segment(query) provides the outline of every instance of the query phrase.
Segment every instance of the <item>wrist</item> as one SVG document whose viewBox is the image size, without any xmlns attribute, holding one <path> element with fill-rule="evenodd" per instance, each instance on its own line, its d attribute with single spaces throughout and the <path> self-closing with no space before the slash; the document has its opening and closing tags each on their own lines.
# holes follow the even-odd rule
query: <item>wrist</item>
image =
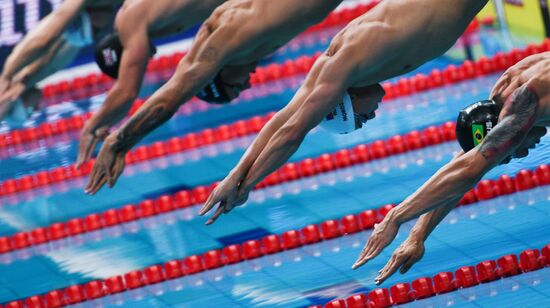
<svg viewBox="0 0 550 308">
<path fill-rule="evenodd" d="M 252 182 L 246 177 L 243 180 L 239 190 L 244 191 L 252 191 L 256 185 L 256 183 Z"/>
<path fill-rule="evenodd" d="M 127 152 L 124 148 L 119 145 L 118 140 L 118 136 L 117 132 L 113 132 L 113 133 L 108 135 L 104 140 L 104 144 L 103 147 L 107 147 L 111 149 L 115 152 L 117 153 L 121 153 L 125 154 Z"/>
<path fill-rule="evenodd" d="M 409 242 L 418 243 L 423 243 L 425 240 L 425 233 L 418 230 L 412 229 L 407 239 Z"/>
</svg>

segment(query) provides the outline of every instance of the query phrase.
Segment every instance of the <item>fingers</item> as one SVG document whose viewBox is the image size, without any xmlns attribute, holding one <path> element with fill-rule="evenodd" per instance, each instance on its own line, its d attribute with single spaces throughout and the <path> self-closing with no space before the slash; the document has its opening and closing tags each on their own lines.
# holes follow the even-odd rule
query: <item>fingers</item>
<svg viewBox="0 0 550 308">
<path fill-rule="evenodd" d="M 93 150 L 94 150 L 99 140 L 99 139 L 94 136 L 90 134 L 91 135 L 85 136 L 87 137 L 82 137 L 79 145 L 79 149 L 78 156 L 76 164 L 76 168 L 79 168 L 80 166 L 91 158 Z"/>
<path fill-rule="evenodd" d="M 223 214 L 225 206 L 224 205 L 222 201 L 218 207 L 216 211 L 212 217 L 206 222 L 206 225 L 209 225 L 213 223 L 218 219 L 221 214 Z"/>
<path fill-rule="evenodd" d="M 400 273 L 403 274 L 407 272 L 418 260 L 419 259 L 413 258 L 409 258 L 403 265 L 400 270 Z"/>
<path fill-rule="evenodd" d="M 375 279 L 375 283 L 378 285 L 382 283 L 388 278 L 394 274 L 408 259 L 410 259 L 408 256 L 404 255 L 399 255 L 399 256 L 394 253 L 391 260 L 390 260 L 380 273 Z"/>
<path fill-rule="evenodd" d="M 373 239 L 372 235 L 371 237 L 368 241 L 367 243 L 362 250 L 358 258 L 354 264 L 352 265 L 352 269 L 355 269 L 362 265 L 364 264 L 360 264 L 360 261 L 365 257 L 367 253 L 370 248 L 370 245 L 372 245 Z"/>
<path fill-rule="evenodd" d="M 375 257 L 382 251 L 383 247 L 383 245 L 381 245 L 380 240 L 375 236 L 376 237 L 371 237 L 371 238 L 361 253 L 359 257 L 355 263 L 353 264 L 352 269 L 356 269 L 362 266 Z"/>
<path fill-rule="evenodd" d="M 103 186 L 107 182 L 108 178 L 107 179 L 106 174 L 103 170 L 103 168 L 97 168 L 97 169 L 94 167 L 95 170 L 93 171 L 91 176 L 90 177 L 88 184 L 85 190 L 86 194 L 92 195 L 96 194 Z"/>
<path fill-rule="evenodd" d="M 221 201 L 218 196 L 218 195 L 215 190 L 214 192 L 211 193 L 206 202 L 200 210 L 199 213 L 200 216 L 202 216 L 209 212 L 215 205 Z"/>
<path fill-rule="evenodd" d="M 121 159 L 119 156 L 115 164 L 111 173 L 111 177 L 109 179 L 109 186 L 110 188 L 114 187 L 120 176 L 123 172 L 125 165 L 125 160 L 123 155 Z"/>
</svg>

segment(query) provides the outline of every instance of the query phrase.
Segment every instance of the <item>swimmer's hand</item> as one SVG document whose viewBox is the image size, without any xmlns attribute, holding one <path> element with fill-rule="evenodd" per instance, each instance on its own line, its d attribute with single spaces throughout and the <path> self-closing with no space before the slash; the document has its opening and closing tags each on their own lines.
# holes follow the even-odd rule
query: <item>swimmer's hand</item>
<svg viewBox="0 0 550 308">
<path fill-rule="evenodd" d="M 79 140 L 79 146 L 78 155 L 76 163 L 76 168 L 78 168 L 90 159 L 95 148 L 99 141 L 103 141 L 108 135 L 109 131 L 109 127 L 104 127 L 96 129 L 90 128 L 88 124 L 84 126 L 81 132 Z"/>
<path fill-rule="evenodd" d="M 387 263 L 382 270 L 379 271 L 379 275 L 375 279 L 375 283 L 378 285 L 382 283 L 399 269 L 401 274 L 405 273 L 418 261 L 423 257 L 425 251 L 424 242 L 421 240 L 419 240 L 409 237 L 395 250 L 390 259 Z"/>
<path fill-rule="evenodd" d="M 14 104 L 21 96 L 25 90 L 25 85 L 20 82 L 15 83 L 9 83 L 7 89 L 0 93 L 0 120 L 4 118 L 11 110 Z"/>
<path fill-rule="evenodd" d="M 378 224 L 376 224 L 370 238 L 365 246 L 362 251 L 356 262 L 353 264 L 352 269 L 356 269 L 361 266 L 365 264 L 370 260 L 376 257 L 386 247 L 393 241 L 397 234 L 399 228 L 399 224 L 393 219 L 392 210 L 386 216 L 383 221 Z"/>
<path fill-rule="evenodd" d="M 0 76 L 0 96 L 1 96 L 9 89 L 11 84 L 11 80 L 3 76 Z"/>
<path fill-rule="evenodd" d="M 249 194 L 249 190 L 242 187 L 243 176 L 235 175 L 230 175 L 217 185 L 198 214 L 202 216 L 209 212 L 218 203 L 218 208 L 210 219 L 205 224 L 209 225 L 215 222 L 223 213 L 227 214 L 235 207 L 244 204 L 248 198 Z"/>
<path fill-rule="evenodd" d="M 126 152 L 115 149 L 117 134 L 111 134 L 106 139 L 97 157 L 92 171 L 89 178 L 89 181 L 85 189 L 85 193 L 92 195 L 97 193 L 107 182 L 110 188 L 112 188 L 124 170 L 125 164 L 125 156 Z"/>
</svg>

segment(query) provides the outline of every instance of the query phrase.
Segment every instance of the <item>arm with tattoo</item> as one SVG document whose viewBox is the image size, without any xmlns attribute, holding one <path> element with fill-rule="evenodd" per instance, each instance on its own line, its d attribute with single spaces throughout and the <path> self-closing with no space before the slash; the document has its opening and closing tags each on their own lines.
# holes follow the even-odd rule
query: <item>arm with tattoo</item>
<svg viewBox="0 0 550 308">
<path fill-rule="evenodd" d="M 399 223 L 403 223 L 452 200 L 458 201 L 469 189 L 473 188 L 482 176 L 513 153 L 521 144 L 533 126 L 536 119 L 538 101 L 537 94 L 525 84 L 516 90 L 504 104 L 499 117 L 499 122 L 488 134 L 481 144 L 472 150 L 458 157 L 438 171 L 433 177 L 414 194 L 403 203 L 401 207 L 396 208 L 396 219 Z"/>
<path fill-rule="evenodd" d="M 126 152 L 150 132 L 171 118 L 175 113 L 180 105 L 191 99 L 206 83 L 214 77 L 221 67 L 219 56 L 217 49 L 213 48 L 206 48 L 205 53 L 201 54 L 198 60 L 193 62 L 183 61 L 174 76 L 161 88 L 139 109 L 137 113 L 133 116 L 120 128 L 116 134 L 116 143 L 114 149 L 117 151 Z"/>
<path fill-rule="evenodd" d="M 524 85 L 516 90 L 505 103 L 500 114 L 498 123 L 488 134 L 481 144 L 467 153 L 461 153 L 449 163 L 443 167 L 414 193 L 405 200 L 401 204 L 390 211 L 376 229 L 354 265 L 354 269 L 361 266 L 378 255 L 382 250 L 392 242 L 396 235 L 400 225 L 425 213 L 429 212 L 418 221 L 413 230 L 417 239 L 425 240 L 430 233 L 457 203 L 464 194 L 475 186 L 482 176 L 513 153 L 523 142 L 536 120 L 538 100 L 537 96 L 529 87 Z M 385 279 L 392 271 L 387 269 L 380 279 Z M 395 266 L 390 266 L 391 270 L 395 270 Z"/>
<path fill-rule="evenodd" d="M 169 81 L 162 87 L 118 130 L 114 132 L 106 138 L 97 158 L 85 191 L 90 194 L 95 194 L 107 181 L 112 188 L 124 168 L 124 158 L 126 153 L 146 135 L 172 117 L 180 105 L 192 98 L 206 83 L 213 79 L 215 75 L 221 68 L 230 49 L 219 45 L 224 41 L 219 37 L 226 34 L 215 32 L 208 36 L 203 24 L 202 33 L 199 32 L 197 41 L 191 51 L 180 63 L 175 73 Z"/>
</svg>

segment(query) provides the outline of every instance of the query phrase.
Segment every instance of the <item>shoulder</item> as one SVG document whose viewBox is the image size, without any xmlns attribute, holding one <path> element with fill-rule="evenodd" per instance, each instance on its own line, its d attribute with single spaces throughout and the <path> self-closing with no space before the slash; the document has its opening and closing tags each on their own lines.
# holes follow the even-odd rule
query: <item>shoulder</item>
<svg viewBox="0 0 550 308">
<path fill-rule="evenodd" d="M 118 12 L 115 19 L 115 27 L 117 31 L 121 35 L 134 33 L 133 32 L 137 29 L 142 27 L 146 28 L 148 24 L 148 8 L 147 10 L 148 5 L 146 2 L 140 1 L 128 1 L 124 5 Z"/>
</svg>

